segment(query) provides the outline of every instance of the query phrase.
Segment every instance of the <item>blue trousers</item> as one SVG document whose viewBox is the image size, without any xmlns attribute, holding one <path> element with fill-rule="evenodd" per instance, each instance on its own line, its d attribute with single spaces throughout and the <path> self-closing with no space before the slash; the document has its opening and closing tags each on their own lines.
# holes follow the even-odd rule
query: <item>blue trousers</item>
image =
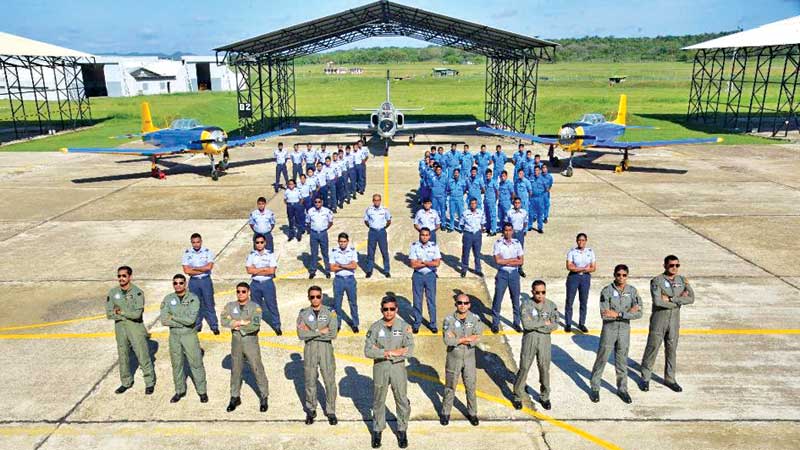
<svg viewBox="0 0 800 450">
<path fill-rule="evenodd" d="M 431 195 L 431 190 L 430 188 L 426 186 L 420 185 L 419 192 L 418 190 L 419 195 L 419 199 L 420 203 L 424 202 L 427 199 L 431 199 L 432 193 Z"/>
<path fill-rule="evenodd" d="M 546 220 L 549 218 L 550 206 L 551 205 L 550 192 L 546 192 L 545 194 L 544 209 L 544 219 Z"/>
<path fill-rule="evenodd" d="M 354 198 L 355 196 L 357 184 L 357 170 L 355 166 L 352 168 L 348 169 L 348 195 Z"/>
<path fill-rule="evenodd" d="M 261 234 L 265 239 L 265 248 L 271 252 L 274 252 L 274 245 L 273 236 L 271 232 L 270 230 L 270 232 Z M 253 238 L 253 242 L 255 242 L 256 236 L 260 233 L 254 233 Z"/>
<path fill-rule="evenodd" d="M 513 238 L 518 240 L 523 248 L 524 248 L 524 242 L 525 238 L 526 230 L 518 231 L 514 230 L 516 231 L 513 231 Z"/>
<path fill-rule="evenodd" d="M 435 243 L 436 242 L 436 231 L 435 229 L 431 229 L 430 232 L 430 241 Z"/>
<path fill-rule="evenodd" d="M 326 203 L 328 195 L 328 187 L 327 185 L 319 187 L 319 191 L 313 196 L 314 201 L 317 198 L 321 198 L 323 202 L 323 206 Z"/>
<path fill-rule="evenodd" d="M 366 187 L 366 163 L 361 163 L 356 166 L 358 170 L 358 184 L 357 189 L 359 193 L 363 195 L 365 191 Z"/>
<path fill-rule="evenodd" d="M 468 270 L 468 261 L 470 252 L 472 252 L 474 256 L 475 267 L 477 272 L 481 272 L 480 252 L 482 243 L 482 233 L 479 231 L 469 233 L 465 231 L 462 236 L 461 272 L 464 273 Z"/>
<path fill-rule="evenodd" d="M 573 304 L 575 299 L 576 291 L 579 295 L 579 325 L 585 325 L 588 305 L 588 300 L 591 281 L 591 274 L 578 274 L 570 271 L 566 281 L 566 299 L 564 315 L 566 326 L 571 326 L 573 313 Z"/>
<path fill-rule="evenodd" d="M 262 281 L 251 280 L 251 300 L 255 301 L 262 309 L 262 320 L 270 324 L 276 331 L 281 329 L 280 315 L 278 310 L 275 285 L 273 279 Z"/>
<path fill-rule="evenodd" d="M 338 204 L 337 197 L 337 184 L 336 180 L 329 180 L 327 187 L 327 197 L 325 200 L 325 204 L 327 208 L 334 212 L 336 212 Z"/>
<path fill-rule="evenodd" d="M 484 202 L 484 214 L 486 218 L 486 226 L 489 232 L 494 233 L 498 232 L 498 226 L 497 203 L 496 201 L 485 197 Z"/>
<path fill-rule="evenodd" d="M 310 237 L 311 259 L 310 263 L 309 271 L 312 275 L 316 272 L 318 260 L 319 252 L 321 250 L 323 262 L 324 262 L 323 269 L 323 273 L 328 273 L 329 258 L 328 257 L 328 249 L 329 241 L 327 231 L 316 231 L 310 230 Z"/>
<path fill-rule="evenodd" d="M 537 225 L 537 229 L 542 230 L 543 228 L 543 223 L 545 216 L 545 207 L 546 195 L 539 195 L 532 198 L 533 211 L 533 215 L 529 215 L 529 220 L 532 227 L 535 219 Z"/>
<path fill-rule="evenodd" d="M 294 164 L 293 162 L 292 169 L 292 177 L 296 182 L 299 181 L 300 175 L 304 173 L 306 173 L 302 164 Z"/>
<path fill-rule="evenodd" d="M 414 322 L 412 325 L 414 329 L 418 329 L 422 323 L 423 292 L 425 296 L 430 317 L 430 329 L 437 329 L 436 308 L 436 281 L 437 277 L 436 273 L 432 271 L 426 274 L 414 271 L 412 278 L 413 304 L 413 318 Z"/>
<path fill-rule="evenodd" d="M 434 193 L 432 196 L 432 208 L 438 212 L 441 220 L 444 222 L 446 215 L 447 208 L 446 203 L 446 197 L 442 194 L 438 195 Z"/>
<path fill-rule="evenodd" d="M 189 277 L 188 287 L 189 291 L 195 294 L 200 300 L 200 308 L 195 327 L 198 331 L 202 330 L 202 322 L 204 318 L 213 331 L 219 329 L 215 308 L 214 293 L 213 283 L 210 276 L 205 276 L 200 278 L 194 277 Z"/>
<path fill-rule="evenodd" d="M 337 194 L 338 208 L 342 208 L 345 200 L 348 195 L 347 193 L 346 178 L 346 173 L 337 179 L 337 186 L 336 190 Z"/>
<path fill-rule="evenodd" d="M 284 179 L 284 186 L 288 185 L 288 173 L 287 169 L 286 164 L 276 164 L 275 176 L 275 180 L 274 187 L 276 193 L 280 185 L 280 176 L 282 175 Z"/>
<path fill-rule="evenodd" d="M 507 288 L 509 290 L 511 299 L 513 315 L 513 323 L 519 326 L 521 321 L 520 310 L 520 276 L 518 270 L 509 272 L 500 267 L 495 278 L 495 289 L 492 306 L 493 319 L 492 322 L 492 327 L 498 327 L 500 322 L 500 314 L 502 301 Z"/>
<path fill-rule="evenodd" d="M 502 202 L 498 202 L 498 217 L 499 225 L 498 230 L 502 230 L 502 224 L 505 222 L 507 213 L 512 207 L 511 203 L 505 204 Z"/>
<path fill-rule="evenodd" d="M 359 327 L 359 322 L 357 296 L 357 290 L 356 281 L 354 276 L 335 276 L 333 281 L 334 299 L 334 307 L 340 318 L 343 317 L 342 306 L 344 293 L 347 294 L 352 322 L 352 327 Z M 343 320 L 339 320 L 339 325 L 340 327 Z"/>
<path fill-rule="evenodd" d="M 460 220 L 463 214 L 464 210 L 464 201 L 462 195 L 457 195 L 448 197 L 448 202 L 450 213 L 448 220 L 448 229 L 455 229 L 459 226 Z"/>
<path fill-rule="evenodd" d="M 371 273 L 375 264 L 376 244 L 380 249 L 380 251 L 383 258 L 384 268 L 384 272 L 388 274 L 390 271 L 390 262 L 388 249 L 387 232 L 385 228 L 379 229 L 370 228 L 368 234 L 368 251 L 366 265 L 366 272 Z"/>
<path fill-rule="evenodd" d="M 290 239 L 302 236 L 302 231 L 305 226 L 304 219 L 304 206 L 301 201 L 296 203 L 287 203 L 287 214 L 289 221 L 289 229 L 287 234 Z"/>
</svg>

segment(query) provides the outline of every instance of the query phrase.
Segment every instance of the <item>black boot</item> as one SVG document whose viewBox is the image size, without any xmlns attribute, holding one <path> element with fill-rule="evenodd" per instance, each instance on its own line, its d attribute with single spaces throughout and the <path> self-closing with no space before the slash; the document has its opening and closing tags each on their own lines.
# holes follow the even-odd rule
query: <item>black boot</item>
<svg viewBox="0 0 800 450">
<path fill-rule="evenodd" d="M 372 434 L 371 447 L 374 448 L 380 448 L 381 446 L 381 432 L 377 432 L 373 431 Z"/>
<path fill-rule="evenodd" d="M 311 411 L 313 412 L 307 412 L 306 414 L 305 423 L 306 425 L 310 425 L 314 423 L 314 420 L 316 416 L 316 411 Z"/>
<path fill-rule="evenodd" d="M 398 431 L 398 446 L 401 448 L 406 448 L 408 447 L 408 443 L 407 434 L 405 431 Z"/>
<path fill-rule="evenodd" d="M 227 412 L 231 412 L 235 410 L 237 406 L 241 405 L 241 402 L 240 397 L 231 397 L 229 404 L 226 409 Z"/>
</svg>

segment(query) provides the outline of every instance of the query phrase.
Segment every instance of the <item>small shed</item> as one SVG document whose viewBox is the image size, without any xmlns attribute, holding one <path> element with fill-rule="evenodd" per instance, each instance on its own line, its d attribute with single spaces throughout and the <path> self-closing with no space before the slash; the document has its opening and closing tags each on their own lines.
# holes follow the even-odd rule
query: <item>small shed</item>
<svg viewBox="0 0 800 450">
<path fill-rule="evenodd" d="M 448 68 L 433 68 L 432 71 L 432 76 L 439 77 L 457 76 L 459 75 L 459 71 L 454 69 Z"/>
</svg>

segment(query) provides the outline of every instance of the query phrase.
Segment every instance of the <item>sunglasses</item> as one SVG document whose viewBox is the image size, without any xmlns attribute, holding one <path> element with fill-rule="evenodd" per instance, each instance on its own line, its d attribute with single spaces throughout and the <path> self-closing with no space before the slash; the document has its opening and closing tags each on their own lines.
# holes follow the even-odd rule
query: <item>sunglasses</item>
<svg viewBox="0 0 800 450">
<path fill-rule="evenodd" d="M 617 273 L 616 272 L 615 277 L 626 277 L 629 275 L 626 273 Z"/>
<path fill-rule="evenodd" d="M 265 241 L 261 240 L 259 240 L 254 243 L 258 244 L 265 244 Z"/>
<path fill-rule="evenodd" d="M 673 264 L 669 264 L 668 267 L 673 268 L 680 268 L 681 266 L 681 264 L 679 263 L 671 263 Z"/>
<path fill-rule="evenodd" d="M 545 295 L 546 293 L 546 291 L 534 291 L 534 295 Z"/>
<path fill-rule="evenodd" d="M 391 311 L 396 311 L 397 308 L 395 307 L 386 307 L 382 308 L 383 313 L 384 312 Z"/>
<path fill-rule="evenodd" d="M 173 285 L 175 286 L 176 285 L 183 285 L 186 283 L 183 281 L 173 281 Z"/>
<path fill-rule="evenodd" d="M 317 299 L 322 298 L 322 295 L 308 295 L 309 299 Z"/>
<path fill-rule="evenodd" d="M 456 301 L 456 305 L 469 305 L 472 303 L 469 301 Z"/>
<path fill-rule="evenodd" d="M 249 292 L 246 290 L 236 290 L 237 294 L 246 294 Z"/>
<path fill-rule="evenodd" d="M 128 275 L 118 275 L 117 278 L 128 278 Z"/>
</svg>

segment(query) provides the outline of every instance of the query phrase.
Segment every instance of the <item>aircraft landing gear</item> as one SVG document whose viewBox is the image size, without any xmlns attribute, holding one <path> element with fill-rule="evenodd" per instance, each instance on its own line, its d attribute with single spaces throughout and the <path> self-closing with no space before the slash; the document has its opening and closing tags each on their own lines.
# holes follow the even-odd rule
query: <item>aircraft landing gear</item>
<svg viewBox="0 0 800 450">
<path fill-rule="evenodd" d="M 388 139 L 386 139 L 384 140 L 385 146 L 385 154 L 387 157 L 389 153 L 389 149 L 390 143 Z"/>
<path fill-rule="evenodd" d="M 624 154 L 623 159 L 619 165 L 615 167 L 615 173 L 622 173 L 620 172 L 628 171 L 631 166 L 628 153 L 628 149 L 624 149 Z"/>
<path fill-rule="evenodd" d="M 225 149 L 223 153 L 223 158 L 219 165 L 219 170 L 222 171 L 226 171 L 229 166 L 229 153 L 227 149 Z"/>
<path fill-rule="evenodd" d="M 572 177 L 573 175 L 574 170 L 572 162 L 573 162 L 573 158 L 574 152 L 570 152 L 570 157 L 568 162 L 568 166 L 563 172 L 562 170 L 562 175 L 566 177 Z"/>
<path fill-rule="evenodd" d="M 151 161 L 151 176 L 155 178 L 160 179 L 162 180 L 166 178 L 166 175 L 164 171 L 157 166 L 157 158 L 152 156 Z"/>
<path fill-rule="evenodd" d="M 211 171 L 211 177 L 213 181 L 217 181 L 219 177 L 220 172 L 219 168 L 222 164 L 222 162 L 220 162 L 219 166 L 215 164 L 213 155 L 209 155 Z"/>
</svg>

